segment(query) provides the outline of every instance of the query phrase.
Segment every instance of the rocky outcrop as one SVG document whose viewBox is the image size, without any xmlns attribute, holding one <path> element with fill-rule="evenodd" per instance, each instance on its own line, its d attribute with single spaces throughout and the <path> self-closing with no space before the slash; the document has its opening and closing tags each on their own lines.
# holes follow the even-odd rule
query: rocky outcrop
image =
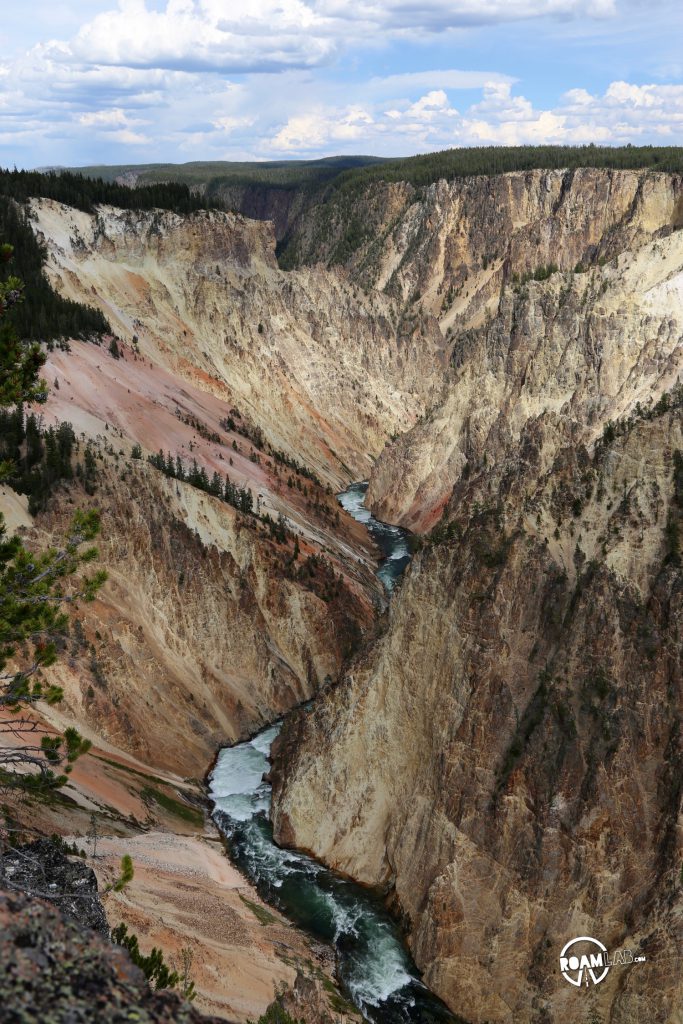
<svg viewBox="0 0 683 1024">
<path fill-rule="evenodd" d="M 681 939 L 680 867 L 681 531 L 683 497 L 680 375 L 683 371 L 683 244 L 680 178 L 648 172 L 532 172 L 439 183 L 417 191 L 405 184 L 339 192 L 313 216 L 301 220 L 291 274 L 277 269 L 272 229 L 228 214 L 132 214 L 103 209 L 94 218 L 45 202 L 33 205 L 34 221 L 49 247 L 49 276 L 66 295 L 98 303 L 139 357 L 238 408 L 275 446 L 301 459 L 331 485 L 372 472 L 368 497 L 378 515 L 427 535 L 390 608 L 382 637 L 372 637 L 369 587 L 350 570 L 333 602 L 288 577 L 282 553 L 272 560 L 267 538 L 192 490 L 138 471 L 101 491 L 112 517 L 101 548 L 112 579 L 84 627 L 106 685 L 64 681 L 70 713 L 152 763 L 193 772 L 210 748 L 251 729 L 341 675 L 353 636 L 367 642 L 337 688 L 326 687 L 310 715 L 294 716 L 282 734 L 273 774 L 275 834 L 364 882 L 386 886 L 428 983 L 463 1017 L 477 1024 L 558 1024 L 584 1018 L 589 1007 L 612 1024 L 678 1021 L 683 1013 L 683 995 L 675 966 Z M 588 1001 L 558 973 L 558 954 L 569 938 L 587 934 L 647 958 L 612 970 Z M 334 558 L 357 558 L 355 543 L 338 537 Z"/>
<path fill-rule="evenodd" d="M 57 907 L 63 917 L 83 928 L 95 931 L 108 937 L 109 929 L 103 906 L 99 898 L 97 881 L 94 871 L 80 860 L 68 855 L 63 844 L 53 839 L 42 838 L 29 843 L 0 848 L 0 888 L 43 898 Z"/>
<path fill-rule="evenodd" d="M 458 328 L 494 309 L 502 286 L 516 274 L 521 277 L 553 264 L 564 270 L 614 258 L 619 252 L 635 249 L 656 234 L 665 234 L 682 225 L 683 216 L 681 176 L 645 171 L 582 168 L 573 170 L 539 170 L 438 181 L 419 188 L 406 183 L 374 183 L 364 188 L 337 188 L 326 201 L 314 208 L 300 225 L 297 251 L 300 261 L 343 263 L 355 277 L 439 317 L 443 326 Z"/>
<path fill-rule="evenodd" d="M 292 985 L 279 994 L 273 1005 L 274 1019 L 278 1019 L 277 1010 L 283 1010 L 291 1020 L 303 1024 L 358 1024 L 363 1018 L 348 1001 L 344 999 L 334 985 L 327 979 L 299 970 Z"/>
<path fill-rule="evenodd" d="M 211 190 L 212 196 L 218 198 L 225 208 L 236 211 L 244 217 L 260 221 L 268 221 L 272 223 L 275 236 L 278 242 L 284 240 L 309 212 L 316 199 L 306 190 L 293 187 L 271 186 L 260 183 L 245 186 L 223 184 Z"/>
<path fill-rule="evenodd" d="M 49 903 L 22 893 L 0 893 L 0 1015 L 6 1024 L 18 1024 L 39 1020 L 45 1024 L 70 1024 L 97 1020 L 103 1024 L 134 1020 L 143 1024 L 221 1024 L 222 1018 L 204 1016 L 172 991 L 152 992 L 141 971 L 133 965 L 126 951 L 112 945 L 99 935 L 63 918 Z"/>
<path fill-rule="evenodd" d="M 367 499 L 379 517 L 422 531 L 434 524 L 460 475 L 486 463 L 489 467 L 519 446 L 524 425 L 551 416 L 561 432 L 592 445 L 608 421 L 627 415 L 638 404 L 654 402 L 675 384 L 683 368 L 683 231 L 655 240 L 585 273 L 555 273 L 545 282 L 530 281 L 504 288 L 494 319 L 477 330 L 463 330 L 453 341 L 448 397 L 430 411 L 417 426 L 385 450 L 373 472 Z M 558 443 L 553 439 L 546 454 L 551 459 Z"/>
<path fill-rule="evenodd" d="M 670 970 L 680 943 L 680 717 L 682 668 L 677 635 L 683 624 L 683 578 L 666 529 L 682 515 L 672 488 L 672 451 L 683 446 L 678 412 L 635 426 L 627 439 L 593 458 L 568 448 L 537 486 L 538 436 L 529 430 L 492 503 L 486 480 L 460 487 L 444 540 L 424 548 L 391 606 L 388 633 L 338 690 L 322 700 L 285 735 L 274 821 L 280 839 L 311 850 L 339 869 L 369 883 L 387 886 L 408 927 L 411 947 L 428 983 L 469 1021 L 560 1022 L 581 1018 L 586 998 L 557 976 L 559 950 L 575 935 L 594 935 L 611 948 L 636 948 L 648 962 L 613 971 L 596 992 L 597 1006 L 611 1022 L 674 1021 L 683 1008 L 680 976 Z"/>
</svg>

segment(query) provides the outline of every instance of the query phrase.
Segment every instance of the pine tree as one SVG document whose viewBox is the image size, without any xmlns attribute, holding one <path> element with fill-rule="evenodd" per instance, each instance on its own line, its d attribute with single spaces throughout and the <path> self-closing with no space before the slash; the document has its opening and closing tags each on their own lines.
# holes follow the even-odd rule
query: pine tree
<svg viewBox="0 0 683 1024">
<path fill-rule="evenodd" d="M 97 859 L 97 843 L 100 836 L 99 828 L 97 819 L 97 815 L 93 812 L 90 816 L 90 826 L 86 835 L 91 842 L 92 846 L 92 855 L 93 859 Z"/>
<path fill-rule="evenodd" d="M 0 406 L 7 406 L 23 402 L 43 402 L 47 394 L 47 384 L 37 375 L 45 362 L 45 355 L 37 344 L 28 344 L 20 341 L 14 326 L 6 317 L 6 313 L 23 301 L 23 282 L 13 275 L 0 282 L 0 370 Z M 13 249 L 9 244 L 0 245 L 0 264 L 9 264 L 13 255 Z"/>
<path fill-rule="evenodd" d="M 30 793 L 64 784 L 74 761 L 91 746 L 74 728 L 67 728 L 62 735 L 50 733 L 25 711 L 40 700 L 52 705 L 63 697 L 60 689 L 45 678 L 45 671 L 57 658 L 56 641 L 66 633 L 68 619 L 63 609 L 69 599 L 91 600 L 107 575 L 103 571 L 82 575 L 81 567 L 97 558 L 95 547 L 82 548 L 100 531 L 97 511 L 76 512 L 63 546 L 40 554 L 28 551 L 18 537 L 8 537 L 4 521 L 0 514 L 0 787 Z M 18 405 L 11 420 L 20 434 L 25 430 L 21 402 L 43 400 L 47 386 L 38 376 L 45 357 L 36 347 L 19 344 L 2 317 L 23 290 L 21 282 L 11 278 L 11 286 L 0 284 L 0 406 Z M 44 441 L 51 472 L 60 468 L 58 435 L 52 430 Z M 29 461 L 37 455 L 37 439 L 31 426 L 31 454 L 26 453 Z M 2 467 L 6 479 L 16 468 L 7 460 Z M 9 258 L 7 247 L 0 248 L 4 258 Z M 12 737 L 9 746 L 4 744 L 2 737 Z"/>
</svg>

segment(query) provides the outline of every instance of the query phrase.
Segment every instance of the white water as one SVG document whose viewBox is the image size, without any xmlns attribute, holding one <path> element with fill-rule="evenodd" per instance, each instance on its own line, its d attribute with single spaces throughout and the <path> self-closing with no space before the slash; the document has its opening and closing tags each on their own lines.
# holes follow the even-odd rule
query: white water
<svg viewBox="0 0 683 1024">
<path fill-rule="evenodd" d="M 221 751 L 210 780 L 210 795 L 215 805 L 215 817 L 224 834 L 232 841 L 235 859 L 264 895 L 321 938 L 334 944 L 338 951 L 340 972 L 351 998 L 367 1016 L 372 1008 L 379 1009 L 393 996 L 396 1004 L 375 1020 L 411 1020 L 410 1010 L 415 1004 L 415 986 L 423 987 L 413 969 L 396 927 L 377 899 L 371 901 L 365 890 L 334 874 L 304 854 L 279 848 L 274 842 L 268 818 L 271 790 L 263 778 L 269 767 L 267 754 L 281 726 L 273 725 L 252 740 Z"/>
<path fill-rule="evenodd" d="M 369 533 L 380 549 L 383 559 L 377 572 L 378 577 L 390 595 L 410 560 L 407 532 L 402 528 L 379 522 L 364 505 L 367 483 L 352 484 L 348 489 L 337 496 L 341 506 L 358 521 L 367 527 Z"/>
<path fill-rule="evenodd" d="M 377 1024 L 443 1024 L 454 1020 L 445 1007 L 424 987 L 403 943 L 398 927 L 386 910 L 380 897 L 333 873 L 304 854 L 279 848 L 273 839 L 270 821 L 271 787 L 263 778 L 269 769 L 269 750 L 282 725 L 274 724 L 249 741 L 221 750 L 210 781 L 210 795 L 215 804 L 214 817 L 230 844 L 232 859 L 253 882 L 264 899 L 279 907 L 301 927 L 336 947 L 338 974 L 347 993 L 366 1018 Z M 363 504 L 367 485 L 357 484 L 338 496 L 342 506 L 367 527 L 384 556 L 378 574 L 389 593 L 410 559 L 405 530 L 377 522 Z"/>
</svg>

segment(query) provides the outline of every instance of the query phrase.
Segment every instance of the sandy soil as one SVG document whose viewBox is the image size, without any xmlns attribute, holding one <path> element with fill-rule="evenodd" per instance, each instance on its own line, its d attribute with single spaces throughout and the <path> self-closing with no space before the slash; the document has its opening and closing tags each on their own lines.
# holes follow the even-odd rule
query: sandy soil
<svg viewBox="0 0 683 1024">
<path fill-rule="evenodd" d="M 112 925 L 124 920 L 138 936 L 142 951 L 148 953 L 154 945 L 162 948 L 167 962 L 180 963 L 180 949 L 190 946 L 194 956 L 191 975 L 199 992 L 195 1004 L 200 1009 L 240 1021 L 258 1017 L 272 1000 L 277 986 L 294 982 L 295 963 L 315 959 L 305 939 L 270 909 L 261 912 L 263 924 L 249 905 L 264 907 L 254 890 L 228 861 L 217 833 L 212 828 L 202 836 L 180 836 L 158 831 L 139 836 L 107 837 L 99 842 L 97 859 L 90 859 L 103 888 L 117 877 L 121 856 L 131 854 L 136 876 L 123 892 L 105 895 L 106 912 Z"/>
</svg>

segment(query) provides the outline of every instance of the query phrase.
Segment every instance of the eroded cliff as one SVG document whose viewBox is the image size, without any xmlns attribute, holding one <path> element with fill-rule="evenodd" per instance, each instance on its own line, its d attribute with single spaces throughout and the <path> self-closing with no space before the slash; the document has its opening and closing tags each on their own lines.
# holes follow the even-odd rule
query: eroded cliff
<svg viewBox="0 0 683 1024">
<path fill-rule="evenodd" d="M 60 543 L 75 507 L 97 506 L 103 519 L 98 562 L 110 575 L 95 602 L 72 609 L 70 628 L 50 677 L 65 690 L 59 706 L 34 709 L 40 725 L 50 731 L 74 724 L 93 741 L 93 752 L 79 763 L 60 797 L 30 807 L 10 799 L 1 818 L 15 829 L 83 837 L 96 819 L 100 856 L 92 862 L 105 885 L 114 881 L 122 854 L 133 852 L 137 875 L 124 894 L 109 897 L 110 924 L 122 919 L 139 934 L 146 950 L 154 943 L 174 957 L 189 940 L 197 951 L 198 1006 L 241 1020 L 256 1018 L 298 972 L 314 971 L 320 1007 L 339 995 L 330 979 L 330 957 L 262 906 L 255 892 L 227 862 L 214 829 L 205 817 L 200 783 L 220 746 L 252 733 L 337 678 L 346 660 L 372 632 L 384 595 L 372 572 L 377 556 L 362 529 L 338 507 L 332 488 L 367 472 L 390 431 L 415 419 L 443 371 L 419 375 L 390 322 L 391 303 L 368 304 L 342 277 L 313 272 L 287 277 L 276 268 L 271 229 L 230 215 L 133 214 L 104 209 L 93 218 L 50 202 L 37 202 L 32 211 L 49 251 L 51 278 L 63 294 L 102 305 L 118 333 L 116 344 L 76 341 L 50 352 L 46 369 L 50 399 L 33 410 L 42 426 L 68 422 L 73 426 L 68 472 L 61 464 L 31 516 L 25 498 L 3 486 L 0 505 L 31 549 Z M 12 458 L 25 458 L 25 435 L 13 421 L 18 439 Z"/>
<path fill-rule="evenodd" d="M 576 223 L 557 206 L 548 218 L 564 267 L 585 258 L 587 243 L 612 259 L 496 286 L 495 310 L 479 327 L 463 312 L 453 341 L 448 396 L 413 429 L 384 450 L 368 491 L 378 514 L 424 531 L 437 522 L 392 603 L 386 633 L 356 662 L 339 687 L 284 731 L 277 759 L 274 820 L 277 834 L 363 881 L 388 887 L 426 981 L 464 1018 L 478 1022 L 560 1022 L 585 1019 L 591 1009 L 610 1022 L 681 1020 L 683 993 L 675 961 L 681 940 L 680 840 L 681 568 L 678 534 L 683 504 L 681 411 L 683 237 L 671 229 L 681 184 L 664 176 L 634 178 L 619 230 L 601 203 L 590 215 L 593 193 L 613 188 L 613 176 L 586 174 L 586 230 L 572 243 Z M 630 947 L 648 958 L 630 968 L 614 968 L 589 998 L 560 977 L 558 956 L 566 941 L 579 935 L 595 935 L 611 949 Z M 528 267 L 543 265 L 550 253 L 532 237 L 523 253 Z M 645 216 L 646 197 L 667 196 L 655 205 L 662 216 Z M 504 221 L 497 248 L 510 244 Z"/>
<path fill-rule="evenodd" d="M 277 269 L 272 225 L 225 213 L 207 212 L 186 217 L 163 211 L 141 213 L 102 207 L 92 216 L 46 200 L 32 203 L 33 226 L 48 246 L 48 275 L 61 294 L 102 308 L 116 332 L 154 362 L 218 397 L 260 425 L 271 444 L 299 458 L 337 488 L 352 479 L 365 478 L 389 434 L 406 429 L 441 391 L 441 335 L 435 322 L 426 325 L 420 337 L 406 338 L 396 330 L 396 303 L 379 293 L 367 295 L 342 274 L 315 267 L 287 274 Z"/>
</svg>

